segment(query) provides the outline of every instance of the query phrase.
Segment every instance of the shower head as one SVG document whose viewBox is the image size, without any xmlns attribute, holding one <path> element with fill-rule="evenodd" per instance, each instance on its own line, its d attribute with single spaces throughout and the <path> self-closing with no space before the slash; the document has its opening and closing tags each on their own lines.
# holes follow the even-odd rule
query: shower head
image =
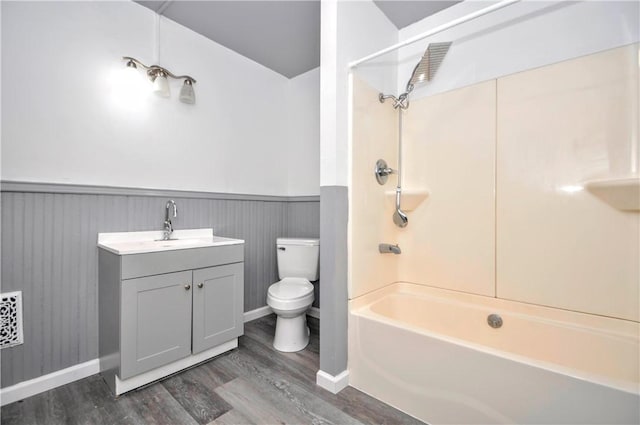
<svg viewBox="0 0 640 425">
<path fill-rule="evenodd" d="M 430 43 L 420 61 L 415 67 L 406 87 L 406 91 L 410 92 L 418 85 L 432 80 L 440 66 L 452 43 L 450 42 L 440 42 L 436 43 Z"/>
<path fill-rule="evenodd" d="M 401 188 L 398 186 L 396 189 L 396 194 L 395 211 L 393 215 L 393 221 L 396 226 L 403 228 L 407 226 L 408 222 L 408 218 L 406 214 L 401 209 L 401 204 L 400 206 L 401 198 Z"/>
<path fill-rule="evenodd" d="M 393 221 L 395 225 L 401 228 L 403 228 L 407 226 L 408 222 L 408 218 L 406 214 L 401 210 L 397 208 L 393 215 Z"/>
</svg>

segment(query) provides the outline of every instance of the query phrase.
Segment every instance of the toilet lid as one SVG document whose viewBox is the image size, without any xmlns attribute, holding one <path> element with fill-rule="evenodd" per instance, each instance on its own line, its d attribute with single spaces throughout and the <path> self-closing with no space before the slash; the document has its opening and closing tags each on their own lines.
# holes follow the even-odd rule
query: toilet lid
<svg viewBox="0 0 640 425">
<path fill-rule="evenodd" d="M 290 300 L 306 296 L 313 292 L 314 287 L 307 279 L 301 278 L 285 278 L 280 281 L 271 285 L 268 290 L 269 295 L 275 298 Z"/>
</svg>

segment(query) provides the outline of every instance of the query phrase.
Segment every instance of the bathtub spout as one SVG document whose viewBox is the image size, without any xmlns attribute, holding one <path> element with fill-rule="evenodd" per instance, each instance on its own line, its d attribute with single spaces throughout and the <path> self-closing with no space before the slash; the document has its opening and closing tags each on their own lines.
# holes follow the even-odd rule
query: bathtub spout
<svg viewBox="0 0 640 425">
<path fill-rule="evenodd" d="M 394 245 L 390 244 L 383 243 L 379 244 L 379 252 L 383 254 L 393 253 L 394 254 L 401 254 L 401 250 L 399 246 L 396 244 Z"/>
</svg>

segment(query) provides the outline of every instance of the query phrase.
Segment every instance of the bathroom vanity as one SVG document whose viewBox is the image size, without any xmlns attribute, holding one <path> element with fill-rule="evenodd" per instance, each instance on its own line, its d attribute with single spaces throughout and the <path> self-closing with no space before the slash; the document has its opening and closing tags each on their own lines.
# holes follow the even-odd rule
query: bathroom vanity
<svg viewBox="0 0 640 425">
<path fill-rule="evenodd" d="M 98 235 L 99 258 L 99 349 L 101 373 L 114 393 L 118 395 L 189 367 L 237 347 L 237 337 L 243 334 L 244 256 L 244 241 L 213 236 L 212 228 L 174 231 L 171 240 L 162 240 L 163 232 L 102 233 Z"/>
</svg>

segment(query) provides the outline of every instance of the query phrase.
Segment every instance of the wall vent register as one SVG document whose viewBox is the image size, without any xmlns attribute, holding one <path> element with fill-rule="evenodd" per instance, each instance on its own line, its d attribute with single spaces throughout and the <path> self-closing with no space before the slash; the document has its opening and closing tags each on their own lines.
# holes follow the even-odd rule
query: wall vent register
<svg viewBox="0 0 640 425">
<path fill-rule="evenodd" d="M 22 308 L 22 291 L 7 293 L 1 294 L 0 309 L 0 348 L 5 348 L 23 344 Z"/>
</svg>

